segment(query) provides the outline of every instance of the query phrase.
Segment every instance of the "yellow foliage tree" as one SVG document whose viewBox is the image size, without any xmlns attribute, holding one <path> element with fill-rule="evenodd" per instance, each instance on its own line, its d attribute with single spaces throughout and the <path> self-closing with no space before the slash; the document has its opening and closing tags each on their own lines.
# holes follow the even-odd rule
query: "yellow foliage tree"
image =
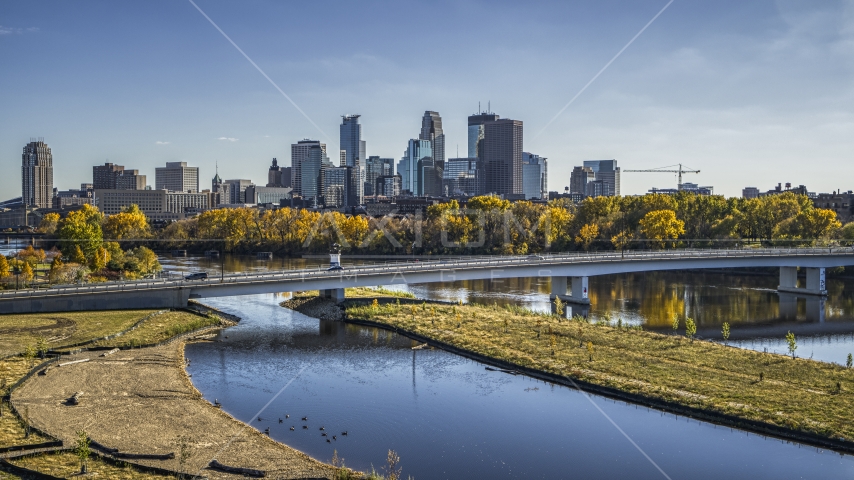
<svg viewBox="0 0 854 480">
<path fill-rule="evenodd" d="M 29 264 L 32 266 L 34 266 L 45 261 L 46 255 L 43 249 L 35 249 L 32 245 L 28 245 L 25 249 L 20 250 L 16 255 L 16 258 Z"/>
<path fill-rule="evenodd" d="M 685 233 L 684 222 L 676 218 L 676 213 L 672 210 L 656 210 L 647 213 L 640 222 L 640 229 L 642 234 L 648 239 L 653 240 L 659 248 L 663 248 L 667 241 L 671 241 L 675 240 L 681 235 Z"/>
<path fill-rule="evenodd" d="M 150 235 L 149 226 L 146 216 L 137 205 L 129 205 L 122 212 L 108 216 L 104 221 L 102 225 L 104 236 L 109 239 L 118 240 L 139 239 L 146 238 Z"/>
<path fill-rule="evenodd" d="M 0 255 L 0 277 L 4 277 L 8 275 L 9 275 L 10 268 L 9 263 L 8 261 L 4 255 Z"/>
<path fill-rule="evenodd" d="M 71 262 L 76 263 L 80 265 L 86 265 L 87 263 L 86 257 L 83 250 L 80 246 L 76 244 L 75 249 L 70 257 Z"/>
<path fill-rule="evenodd" d="M 43 216 L 38 228 L 39 232 L 50 235 L 54 234 L 57 230 L 60 219 L 60 215 L 54 212 L 50 212 Z"/>
<path fill-rule="evenodd" d="M 102 246 L 98 248 L 92 258 L 90 267 L 93 272 L 97 272 L 103 270 L 106 266 L 110 259 L 110 255 L 107 249 Z"/>
<path fill-rule="evenodd" d="M 593 241 L 598 237 L 599 233 L 599 229 L 597 225 L 593 224 L 585 224 L 580 230 L 578 235 L 575 239 L 576 243 L 580 244 L 586 251 Z"/>
</svg>

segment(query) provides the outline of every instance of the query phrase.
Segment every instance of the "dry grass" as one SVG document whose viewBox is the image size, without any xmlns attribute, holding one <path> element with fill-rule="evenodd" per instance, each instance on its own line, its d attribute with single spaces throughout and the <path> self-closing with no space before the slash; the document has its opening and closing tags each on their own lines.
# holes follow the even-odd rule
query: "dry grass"
<svg viewBox="0 0 854 480">
<path fill-rule="evenodd" d="M 67 452 L 58 453 L 19 458 L 10 462 L 17 466 L 63 478 L 73 478 L 80 472 L 80 465 L 79 460 L 75 454 Z M 172 479 L 176 476 L 168 476 L 140 471 L 129 465 L 118 466 L 93 456 L 88 462 L 89 477 L 122 480 L 143 480 Z M 0 473 L 0 479 L 4 478 Z"/>
<path fill-rule="evenodd" d="M 372 288 L 364 287 L 345 288 L 345 297 L 350 299 L 369 298 L 381 298 L 385 297 L 398 298 L 405 298 L 414 299 L 415 295 L 409 292 L 392 290 L 381 287 L 374 287 Z M 319 290 L 310 290 L 308 291 L 300 291 L 294 292 L 293 298 L 311 298 L 319 296 Z"/>
<path fill-rule="evenodd" d="M 96 346 L 110 346 L 125 348 L 156 344 L 185 333 L 206 327 L 222 324 L 218 316 L 204 316 L 185 311 L 170 311 L 150 317 L 132 331 L 113 339 L 96 342 Z"/>
<path fill-rule="evenodd" d="M 10 315 L 0 315 L 0 358 L 21 353 L 27 346 L 34 345 L 39 337 L 45 338 L 50 348 L 54 349 L 100 338 L 120 332 L 132 326 L 142 318 L 154 311 L 151 310 L 124 310 L 120 311 L 74 312 Z"/>
<path fill-rule="evenodd" d="M 515 308 L 480 306 L 417 305 L 413 314 L 412 305 L 385 304 L 378 306 L 350 306 L 347 311 L 348 317 L 373 321 L 408 330 L 477 353 L 523 366 L 629 392 L 635 394 L 835 438 L 854 440 L 854 423 L 850 422 L 850 415 L 854 408 L 854 370 L 831 364 L 728 347 L 707 341 L 691 341 L 681 336 L 664 335 L 632 329 L 590 324 L 582 320 L 568 320 Z M 592 362 L 586 345 L 592 343 Z"/>
</svg>

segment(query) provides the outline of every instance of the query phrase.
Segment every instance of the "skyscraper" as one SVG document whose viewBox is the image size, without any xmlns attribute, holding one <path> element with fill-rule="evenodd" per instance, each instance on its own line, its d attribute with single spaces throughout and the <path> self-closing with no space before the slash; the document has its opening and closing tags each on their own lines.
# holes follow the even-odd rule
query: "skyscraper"
<svg viewBox="0 0 854 480">
<path fill-rule="evenodd" d="M 620 196 L 620 169 L 617 165 L 617 160 L 611 160 L 588 160 L 583 162 L 583 167 L 589 167 L 594 173 L 597 181 L 602 181 L 604 185 L 602 196 Z"/>
<path fill-rule="evenodd" d="M 586 196 L 587 194 L 587 184 L 595 180 L 595 174 L 590 167 L 582 166 L 577 166 L 572 169 L 570 180 L 570 193 L 577 193 Z"/>
<path fill-rule="evenodd" d="M 431 142 L 427 140 L 411 139 L 405 152 L 403 157 L 398 164 L 397 172 L 402 176 L 402 191 L 414 196 L 418 196 L 423 195 L 423 186 L 419 184 L 419 178 L 423 177 L 423 173 L 419 174 L 419 164 L 423 166 L 425 160 L 429 160 L 432 168 L 432 149 Z"/>
<path fill-rule="evenodd" d="M 155 170 L 155 189 L 160 190 L 166 190 L 175 192 L 192 193 L 197 193 L 199 190 L 199 171 L 198 167 L 189 167 L 186 162 L 167 162 L 165 167 L 157 167 Z"/>
<path fill-rule="evenodd" d="M 291 187 L 291 171 L 290 167 L 282 167 L 278 166 L 277 158 L 273 158 L 272 163 L 268 170 L 268 181 L 265 187 L 278 188 L 287 188 Z"/>
<path fill-rule="evenodd" d="M 366 159 L 365 166 L 365 183 L 364 196 L 371 196 L 375 195 L 375 186 L 377 178 L 381 176 L 390 176 L 394 174 L 394 160 L 391 158 L 383 158 L 376 156 L 371 156 Z"/>
<path fill-rule="evenodd" d="M 472 196 L 476 195 L 477 189 L 476 178 L 477 158 L 452 158 L 446 161 L 443 173 L 443 193 L 449 195 L 463 195 Z"/>
<path fill-rule="evenodd" d="M 478 182 L 482 189 L 478 194 L 519 195 L 523 194 L 522 173 L 523 121 L 507 119 L 484 122 L 483 126 L 484 138 L 479 142 Z"/>
<path fill-rule="evenodd" d="M 536 199 L 548 199 L 548 194 L 547 159 L 538 155 L 526 152 L 522 153 L 522 174 L 523 192 L 525 200 Z"/>
<path fill-rule="evenodd" d="M 52 207 L 53 187 L 53 179 L 52 156 L 51 150 L 42 139 L 33 139 L 23 148 L 22 161 L 22 201 L 27 207 L 48 208 Z"/>
<path fill-rule="evenodd" d="M 445 159 L 445 138 L 442 127 L 442 120 L 438 112 L 430 111 L 425 111 L 422 120 L 422 125 L 421 132 L 419 136 L 419 140 L 427 140 L 431 142 L 433 160 L 440 165 L 444 165 Z"/>
<path fill-rule="evenodd" d="M 326 145 L 315 140 L 304 139 L 291 146 L 291 185 L 294 194 L 305 197 L 303 189 L 303 176 L 302 171 L 304 163 L 310 160 L 311 153 L 314 148 L 319 150 L 317 153 L 321 159 L 320 163 L 329 163 L 327 156 Z M 313 196 L 316 195 L 317 176 L 319 175 L 319 163 L 316 170 L 312 166 L 312 171 L 307 177 L 311 184 L 308 186 Z"/>
<path fill-rule="evenodd" d="M 478 147 L 479 143 L 484 137 L 484 130 L 483 125 L 486 123 L 495 121 L 499 119 L 498 114 L 481 112 L 479 114 L 468 116 L 468 157 L 471 158 L 479 157 Z"/>
<path fill-rule="evenodd" d="M 366 156 L 366 146 L 365 141 L 361 140 L 361 126 L 359 122 L 360 115 L 343 115 L 340 127 L 340 136 L 341 166 L 346 166 L 353 167 L 352 178 L 353 176 L 350 195 L 358 200 L 357 205 L 362 203 L 364 187 L 364 171 Z"/>
<path fill-rule="evenodd" d="M 321 178 L 320 182 L 321 186 L 321 193 L 325 207 L 344 207 L 348 206 L 349 188 L 353 167 L 341 166 L 335 167 L 331 166 L 327 166 L 321 169 Z"/>
</svg>

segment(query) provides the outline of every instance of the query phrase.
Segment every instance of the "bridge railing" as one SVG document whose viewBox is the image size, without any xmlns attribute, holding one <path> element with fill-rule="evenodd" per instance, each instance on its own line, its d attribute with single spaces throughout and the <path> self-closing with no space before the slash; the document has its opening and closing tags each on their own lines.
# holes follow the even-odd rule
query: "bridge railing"
<svg viewBox="0 0 854 480">
<path fill-rule="evenodd" d="M 56 285 L 48 289 L 28 289 L 0 292 L 0 299 L 39 296 L 102 293 L 120 291 L 135 291 L 182 287 L 200 287 L 213 284 L 232 284 L 266 282 L 279 282 L 285 280 L 300 280 L 346 277 L 362 274 L 373 274 L 393 271 L 403 273 L 468 269 L 478 269 L 535 264 L 545 266 L 573 263 L 641 261 L 677 259 L 716 258 L 786 257 L 854 255 L 853 248 L 800 248 L 780 247 L 757 249 L 687 249 L 662 251 L 590 252 L 572 252 L 509 256 L 469 256 L 458 259 L 447 258 L 424 261 L 409 259 L 405 261 L 360 266 L 338 271 L 328 271 L 326 267 L 321 267 L 273 272 L 252 272 L 225 275 L 219 278 L 212 278 L 206 281 L 188 281 L 182 278 L 153 279 L 81 285 Z"/>
</svg>

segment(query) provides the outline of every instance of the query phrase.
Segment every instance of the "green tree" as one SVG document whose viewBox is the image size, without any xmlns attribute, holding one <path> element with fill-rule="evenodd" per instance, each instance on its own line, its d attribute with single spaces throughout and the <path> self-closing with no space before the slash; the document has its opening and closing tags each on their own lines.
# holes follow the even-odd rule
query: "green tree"
<svg viewBox="0 0 854 480">
<path fill-rule="evenodd" d="M 692 318 L 688 317 L 685 321 L 686 331 L 686 336 L 693 342 L 694 337 L 696 333 L 696 323 Z"/>
<path fill-rule="evenodd" d="M 797 344 L 795 335 L 790 331 L 786 334 L 786 340 L 788 345 L 788 349 L 794 360 L 795 357 L 795 352 L 797 348 Z"/>
<path fill-rule="evenodd" d="M 841 243 L 846 246 L 850 246 L 854 245 L 854 222 L 849 222 L 840 229 L 840 237 L 842 241 Z"/>
<path fill-rule="evenodd" d="M 70 212 L 60 224 L 58 231 L 58 236 L 60 240 L 60 248 L 67 257 L 72 258 L 76 253 L 76 247 L 81 248 L 87 258 L 91 257 L 101 245 L 103 238 L 101 224 L 103 217 L 96 207 L 89 205 L 85 205 L 79 210 Z"/>
<path fill-rule="evenodd" d="M 646 214 L 640 222 L 640 231 L 646 238 L 653 241 L 655 245 L 663 249 L 669 241 L 671 243 L 681 235 L 685 233 L 684 222 L 677 219 L 674 211 L 670 210 L 656 210 Z"/>
<path fill-rule="evenodd" d="M 724 322 L 722 326 L 722 335 L 724 340 L 726 344 L 730 336 L 730 326 L 728 322 Z"/>
<path fill-rule="evenodd" d="M 851 368 L 854 363 L 854 358 L 850 352 L 847 356 L 846 365 L 847 368 Z"/>
<path fill-rule="evenodd" d="M 84 430 L 76 431 L 76 439 L 74 451 L 80 462 L 81 467 L 80 474 L 87 474 L 88 459 L 91 453 L 90 448 L 90 440 L 88 435 Z"/>
</svg>

